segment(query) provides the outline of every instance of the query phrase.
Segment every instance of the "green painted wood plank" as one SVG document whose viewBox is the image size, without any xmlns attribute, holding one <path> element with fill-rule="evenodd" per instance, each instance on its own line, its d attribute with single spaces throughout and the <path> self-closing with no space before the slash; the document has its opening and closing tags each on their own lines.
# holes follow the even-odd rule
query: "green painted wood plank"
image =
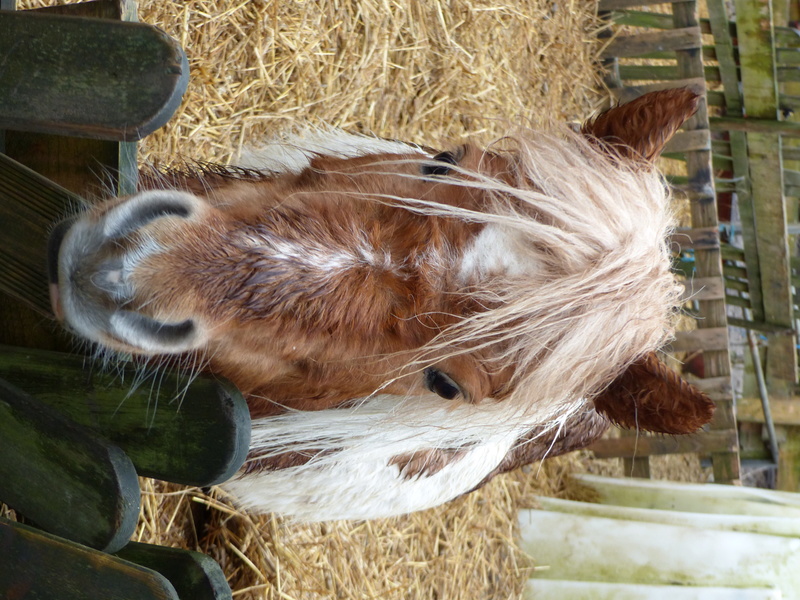
<svg viewBox="0 0 800 600">
<path fill-rule="evenodd" d="M 202 600 L 232 600 L 232 593 L 221 567 L 208 556 L 198 552 L 135 542 L 132 542 L 115 554 L 120 558 L 158 572 L 168 579 L 181 599 Z"/>
<path fill-rule="evenodd" d="M 671 14 L 660 13 L 629 10 L 615 10 L 610 12 L 608 18 L 618 25 L 624 25 L 636 27 L 641 27 L 653 29 L 672 29 L 674 26 Z"/>
<path fill-rule="evenodd" d="M 790 47 L 800 47 L 800 33 L 797 29 L 783 26 L 774 26 L 773 31 L 776 45 Z"/>
<path fill-rule="evenodd" d="M 653 5 L 661 5 L 684 1 L 686 0 L 599 0 L 598 5 L 598 10 L 602 11 L 611 10 L 616 10 Z"/>
<path fill-rule="evenodd" d="M 721 79 L 724 87 L 725 104 L 727 108 L 727 115 L 742 115 L 742 102 L 739 90 L 739 79 L 733 41 L 730 31 L 727 10 L 723 0 L 707 0 L 710 24 L 716 48 L 717 59 L 719 63 Z"/>
<path fill-rule="evenodd" d="M 127 543 L 135 530 L 139 509 L 139 488 L 136 473 L 130 461 L 119 448 L 96 439 L 91 432 L 67 419 L 46 405 L 0 379 L 0 501 L 4 502 L 49 532 L 100 549 L 116 551 Z"/>
<path fill-rule="evenodd" d="M 743 118 L 739 117 L 714 117 L 709 120 L 709 125 L 712 130 L 719 131 L 736 131 L 777 134 L 785 136 L 800 137 L 800 123 L 785 121 L 779 121 L 775 119 L 762 119 L 754 117 Z"/>
<path fill-rule="evenodd" d="M 680 74 L 677 68 L 673 66 L 626 65 L 619 65 L 620 76 L 623 80 L 638 81 L 652 81 L 675 80 L 684 79 L 686 76 Z M 700 76 L 704 77 L 705 81 L 714 82 L 722 81 L 719 67 L 709 66 L 704 68 L 703 72 Z"/>
<path fill-rule="evenodd" d="M 791 295 L 786 209 L 783 196 L 781 138 L 778 133 L 747 132 L 753 210 L 761 273 L 761 283 L 764 311 L 764 321 L 779 326 L 792 326 L 793 306 Z M 747 116 L 773 122 L 778 117 L 778 94 L 772 25 L 771 3 L 736 0 L 737 26 L 744 106 Z M 767 383 L 771 396 L 782 397 L 789 395 L 797 380 L 797 357 L 794 339 L 783 336 L 768 336 L 767 371 Z"/>
<path fill-rule="evenodd" d="M 180 46 L 160 30 L 145 24 L 73 17 L 24 11 L 0 12 L 0 55 L 5 58 L 0 75 L 0 128 L 65 134 L 122 141 L 138 140 L 164 125 L 177 108 L 188 83 L 188 62 Z"/>
<path fill-rule="evenodd" d="M 165 577 L 154 571 L 37 530 L 31 527 L 0 518 L 0 546 L 3 550 L 3 557 L 0 566 L 0 597 L 9 600 L 43 600 L 47 599 L 74 600 L 179 600 L 174 588 Z"/>
<path fill-rule="evenodd" d="M 728 346 L 727 323 L 727 319 L 725 325 L 720 327 L 705 328 L 688 331 L 676 332 L 675 340 L 670 345 L 672 352 L 688 352 L 702 350 L 706 351 L 711 350 L 723 350 L 727 351 Z"/>
<path fill-rule="evenodd" d="M 693 453 L 707 454 L 714 452 L 732 452 L 738 450 L 738 441 L 734 430 L 705 431 L 702 435 L 682 436 L 667 436 L 653 437 L 641 434 L 633 437 L 607 438 L 602 439 L 589 446 L 588 450 L 592 451 L 596 458 L 604 458 L 646 456 Z"/>
<path fill-rule="evenodd" d="M 796 66 L 800 65 L 800 48 L 776 48 L 776 63 L 780 66 Z"/>
<path fill-rule="evenodd" d="M 702 47 L 702 40 L 699 26 L 659 31 L 652 31 L 626 36 L 619 36 L 615 38 L 603 49 L 601 56 L 605 58 L 612 57 L 633 57 L 655 52 L 679 50 Z"/>
<path fill-rule="evenodd" d="M 61 353 L 0 346 L 0 375 L 62 413 L 123 449 L 132 460 L 139 474 L 178 483 L 200 486 L 212 485 L 227 480 L 237 472 L 246 458 L 250 437 L 250 419 L 246 401 L 232 385 L 200 376 L 188 386 L 188 374 L 165 373 L 155 374 L 150 366 L 151 377 L 135 386 L 137 375 L 134 367 L 125 365 L 111 373 L 103 373 L 86 365 L 83 358 Z"/>
<path fill-rule="evenodd" d="M 692 183 L 688 190 L 693 228 L 709 228 L 718 229 L 717 207 L 710 149 L 687 152 L 687 173 Z M 697 338 L 704 350 L 705 375 L 709 377 L 730 377 L 730 362 L 728 353 L 726 304 L 720 299 L 698 301 L 700 316 L 697 336 L 718 336 L 722 340 L 715 344 L 711 339 Z M 712 457 L 715 482 L 737 482 L 740 476 L 740 468 L 735 425 L 730 425 L 733 429 L 733 443 L 731 448 L 713 450 Z M 700 248 L 695 249 L 696 272 L 699 277 L 722 277 L 721 251 L 718 244 L 716 247 Z M 676 51 L 677 68 L 680 78 L 709 76 L 704 68 L 702 54 L 698 49 Z M 697 3 L 693 1 L 673 4 L 674 26 L 681 27 L 697 26 Z M 736 423 L 733 402 L 719 402 L 709 435 L 727 428 L 729 423 Z M 684 130 L 689 131 L 708 128 L 707 102 L 702 101 L 695 115 L 684 124 Z M 685 339 L 676 339 L 676 344 L 684 343 Z M 717 68 L 717 75 L 722 76 Z"/>
<path fill-rule="evenodd" d="M 697 129 L 690 131 L 681 131 L 677 133 L 668 142 L 665 147 L 664 153 L 683 153 L 692 151 L 707 150 L 711 150 L 711 141 L 710 134 L 708 129 Z"/>
<path fill-rule="evenodd" d="M 782 149 L 782 154 L 784 161 L 800 161 L 800 147 L 788 147 L 784 145 Z"/>
<path fill-rule="evenodd" d="M 657 51 L 650 51 L 634 55 L 637 58 L 646 59 L 670 60 L 675 58 L 674 51 L 670 50 L 661 50 Z M 716 48 L 713 46 L 708 46 L 704 45 L 701 49 L 701 55 L 705 61 L 717 61 Z"/>
</svg>

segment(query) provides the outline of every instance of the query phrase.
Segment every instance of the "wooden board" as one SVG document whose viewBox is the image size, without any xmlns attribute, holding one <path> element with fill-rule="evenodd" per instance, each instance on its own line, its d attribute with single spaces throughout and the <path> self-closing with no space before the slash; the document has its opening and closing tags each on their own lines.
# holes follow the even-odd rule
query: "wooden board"
<svg viewBox="0 0 800 600">
<path fill-rule="evenodd" d="M 246 459 L 250 437 L 250 419 L 246 401 L 232 385 L 200 376 L 189 385 L 188 375 L 172 373 L 151 373 L 152 377 L 135 386 L 137 371 L 131 366 L 105 373 L 86 364 L 83 358 L 68 354 L 0 346 L 0 378 L 4 378 L 121 448 L 130 456 L 139 474 L 189 485 L 204 486 L 221 483 L 234 475 Z"/>
<path fill-rule="evenodd" d="M 188 63 L 182 49 L 174 40 L 156 28 L 143 24 L 24 11 L 2 11 L 0 15 L 0 56 L 5 57 L 0 72 L 0 128 L 63 134 L 121 141 L 138 140 L 164 125 L 178 106 L 188 83 Z"/>
<path fill-rule="evenodd" d="M 615 438 L 603 438 L 587 448 L 592 451 L 597 458 L 628 457 L 643 457 L 656 455 L 690 453 L 733 452 L 738 451 L 738 446 L 735 429 L 730 431 L 710 431 L 694 435 L 676 436 L 661 436 L 655 437 L 644 435 Z"/>
<path fill-rule="evenodd" d="M 47 283 L 47 242 L 51 226 L 62 217 L 66 208 L 72 206 L 75 211 L 84 204 L 81 198 L 4 155 L 0 153 L 0 291 L 18 298 L 47 318 L 52 318 Z"/>
<path fill-rule="evenodd" d="M 619 36 L 613 39 L 601 53 L 601 57 L 634 57 L 649 54 L 654 52 L 694 48 L 702 46 L 700 27 L 683 28 L 641 33 L 628 36 Z"/>
<path fill-rule="evenodd" d="M 47 406 L 0 379 L 0 500 L 13 508 L 48 532 L 100 549 L 115 551 L 125 545 L 133 534 L 138 519 L 140 494 L 136 473 L 130 461 L 118 447 L 98 440 L 86 429 L 70 421 Z"/>
<path fill-rule="evenodd" d="M 132 542 L 115 554 L 120 558 L 158 572 L 168 579 L 182 600 L 231 600 L 232 593 L 221 568 L 215 561 L 205 554 L 182 549 Z"/>
<path fill-rule="evenodd" d="M 0 130 L 1 151 L 52 182 L 82 197 L 103 197 L 109 193 L 128 194 L 135 192 L 137 177 L 136 142 L 119 142 L 18 131 Z M 22 254 L 22 262 L 5 263 L 4 279 L 12 268 L 19 270 L 7 280 L 18 279 L 4 288 L 13 290 L 15 295 L 0 294 L 0 343 L 54 350 L 70 351 L 75 346 L 61 329 L 50 321 L 49 307 L 39 275 L 31 276 L 42 271 L 43 264 L 37 251 L 43 247 L 50 226 L 65 215 L 75 213 L 77 203 L 66 199 L 47 207 L 47 201 L 54 198 L 40 195 L 41 190 L 36 190 L 36 197 L 40 210 L 31 216 L 29 207 L 5 197 L 3 201 L 5 211 L 14 219 L 18 215 L 27 215 L 27 226 L 35 229 L 17 249 L 31 249 L 30 254 Z M 130 0 L 95 0 L 97 1 L 47 7 L 36 11 L 114 19 L 136 20 L 136 3 Z M 19 238 L 0 233 L 0 245 L 5 247 Z M 0 227 L 12 227 L 3 215 Z M 28 279 L 22 284 L 20 277 Z M 15 261 L 21 260 L 18 252 Z"/>
<path fill-rule="evenodd" d="M 7 600 L 36 600 L 40 599 L 77 600 L 179 600 L 176 591 L 167 579 L 155 571 L 39 531 L 25 525 L 0 518 L 0 547 L 2 551 L 2 560 L 0 564 L 0 598 Z"/>
</svg>

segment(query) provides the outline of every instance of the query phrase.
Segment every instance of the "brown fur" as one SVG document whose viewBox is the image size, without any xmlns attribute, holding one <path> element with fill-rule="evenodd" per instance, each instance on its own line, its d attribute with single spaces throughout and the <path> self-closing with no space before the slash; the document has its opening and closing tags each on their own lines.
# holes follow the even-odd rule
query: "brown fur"
<svg viewBox="0 0 800 600">
<path fill-rule="evenodd" d="M 526 154 L 542 148 L 520 138 L 516 155 L 464 145 L 452 154 L 457 164 L 436 175 L 422 176 L 423 157 L 398 154 L 372 154 L 354 159 L 318 155 L 299 173 L 274 174 L 201 165 L 188 172 L 143 177 L 144 186 L 190 191 L 203 205 L 190 220 L 158 219 L 96 251 L 99 263 L 148 239 L 165 249 L 142 258 L 131 278 L 137 295 L 122 307 L 169 324 L 195 318 L 208 336 L 202 358 L 187 353 L 182 362 L 231 379 L 247 397 L 254 420 L 292 410 L 310 411 L 341 407 L 377 392 L 403 397 L 427 395 L 421 371 L 433 365 L 459 384 L 458 400 L 479 405 L 487 399 L 519 403 L 521 420 L 534 403 L 547 403 L 538 416 L 549 421 L 529 430 L 488 478 L 522 464 L 584 446 L 601 435 L 609 420 L 622 426 L 674 434 L 693 432 L 710 420 L 714 404 L 659 363 L 652 350 L 670 336 L 669 304 L 676 295 L 662 233 L 635 242 L 639 227 L 613 228 L 630 215 L 651 214 L 661 233 L 670 227 L 663 187 L 648 165 L 701 100 L 689 90 L 669 90 L 648 95 L 602 114 L 581 129 L 614 158 L 580 138 L 563 157 L 563 166 L 606 175 L 573 182 L 568 173 L 538 172 L 539 165 Z M 477 292 L 453 273 L 455 260 L 485 227 L 498 222 L 511 242 L 531 246 L 520 251 L 536 266 L 525 276 L 488 274 Z M 390 461 L 406 478 L 429 477 L 463 456 L 463 448 L 446 446 L 396 456 Z M 245 471 L 276 470 L 305 464 L 319 454 L 318 450 L 255 455 Z M 504 313 L 540 293 L 547 301 L 521 315 Z M 85 217 L 96 222 L 126 199 L 115 199 Z M 628 293 L 639 300 L 632 316 L 618 310 Z M 119 350 L 142 352 L 103 333 L 100 340 Z M 625 269 L 634 257 L 641 290 L 630 284 Z M 595 327 L 578 339 L 569 337 L 574 323 Z M 602 217 L 584 223 L 574 215 L 586 207 Z M 646 175 L 648 198 L 618 189 L 635 190 Z M 99 290 L 97 305 L 112 312 L 116 308 Z M 531 384 L 530 373 L 546 372 L 545 386 Z M 590 397 L 598 411 L 575 412 Z M 292 248 L 304 248 L 311 259 L 291 256 Z M 619 246 L 644 252 L 615 253 Z M 421 210 L 414 201 L 429 203 L 430 210 Z M 577 193 L 585 204 L 571 207 Z M 598 347 L 582 355 L 588 341 Z M 597 266 L 609 256 L 618 262 Z M 337 269 L 336 260 L 351 261 Z M 593 279 L 596 267 L 604 279 Z"/>
</svg>

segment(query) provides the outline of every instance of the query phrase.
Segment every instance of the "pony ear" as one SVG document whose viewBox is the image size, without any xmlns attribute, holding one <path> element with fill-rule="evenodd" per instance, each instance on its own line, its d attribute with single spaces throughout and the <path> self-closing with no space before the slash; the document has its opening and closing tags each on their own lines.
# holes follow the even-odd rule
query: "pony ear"
<svg viewBox="0 0 800 600">
<path fill-rule="evenodd" d="M 594 399 L 595 409 L 617 425 L 627 428 L 670 434 L 686 434 L 695 432 L 711 420 L 715 408 L 712 400 L 702 392 L 682 379 L 677 373 L 661 362 L 655 353 L 651 352 L 642 359 L 630 366 Z"/>
<path fill-rule="evenodd" d="M 581 132 L 609 144 L 624 157 L 636 160 L 651 161 L 658 157 L 669 140 L 683 123 L 697 111 L 701 96 L 687 88 L 676 88 L 646 94 L 626 104 L 614 107 L 602 113 L 582 126 Z"/>
</svg>

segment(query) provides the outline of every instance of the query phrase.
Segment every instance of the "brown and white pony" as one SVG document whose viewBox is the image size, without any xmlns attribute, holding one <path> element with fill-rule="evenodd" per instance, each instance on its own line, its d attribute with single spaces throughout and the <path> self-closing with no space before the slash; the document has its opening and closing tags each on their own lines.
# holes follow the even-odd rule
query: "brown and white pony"
<svg viewBox="0 0 800 600">
<path fill-rule="evenodd" d="M 52 242 L 59 249 L 51 283 L 54 311 L 76 333 L 111 350 L 173 360 L 223 376 L 235 383 L 248 398 L 253 427 L 250 457 L 241 473 L 225 485 L 246 508 L 289 514 L 307 520 L 384 517 L 435 506 L 482 485 L 498 472 L 590 444 L 612 421 L 624 426 L 675 434 L 694 432 L 710 419 L 714 404 L 660 364 L 653 353 L 669 340 L 681 289 L 670 272 L 668 191 L 651 163 L 677 128 L 696 110 L 698 97 L 686 89 L 652 93 L 586 123 L 580 133 L 520 131 L 485 150 L 468 144 L 438 154 L 420 146 L 333 131 L 318 131 L 264 147 L 250 156 L 247 168 L 212 169 L 145 177 L 142 192 L 102 203 L 55 231 Z"/>
</svg>

